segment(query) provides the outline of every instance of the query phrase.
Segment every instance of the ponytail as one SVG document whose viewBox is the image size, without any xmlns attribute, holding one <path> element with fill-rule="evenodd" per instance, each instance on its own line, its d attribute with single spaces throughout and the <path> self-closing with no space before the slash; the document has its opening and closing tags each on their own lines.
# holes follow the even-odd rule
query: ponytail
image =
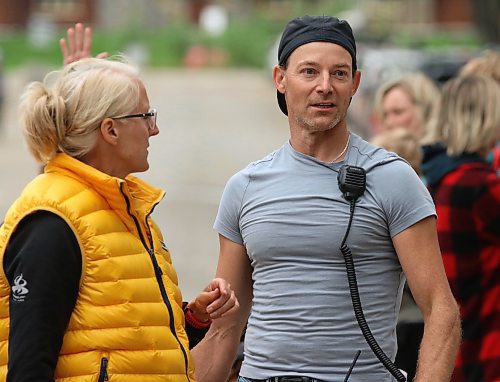
<svg viewBox="0 0 500 382">
<path fill-rule="evenodd" d="M 29 150 L 38 162 L 44 164 L 53 158 L 59 150 L 59 143 L 64 138 L 65 130 L 65 104 L 63 99 L 57 94 L 53 92 L 40 82 L 33 82 L 28 87 L 21 99 L 20 110 L 20 120 L 23 131 Z"/>
</svg>

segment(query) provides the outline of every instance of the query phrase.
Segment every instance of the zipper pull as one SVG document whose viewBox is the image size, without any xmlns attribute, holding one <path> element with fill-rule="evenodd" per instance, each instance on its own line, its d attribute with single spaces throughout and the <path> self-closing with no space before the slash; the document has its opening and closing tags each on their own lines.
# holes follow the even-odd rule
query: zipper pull
<svg viewBox="0 0 500 382">
<path fill-rule="evenodd" d="M 161 268 L 158 264 L 155 257 L 154 250 L 155 249 L 148 249 L 149 254 L 151 258 L 153 261 L 153 265 L 155 269 L 157 274 L 160 276 L 164 275 L 163 274 L 163 272 Z"/>
<path fill-rule="evenodd" d="M 109 380 L 108 376 L 107 367 L 108 363 L 108 359 L 105 357 L 104 356 L 101 360 L 100 370 L 98 382 L 102 382 L 107 381 Z"/>
</svg>

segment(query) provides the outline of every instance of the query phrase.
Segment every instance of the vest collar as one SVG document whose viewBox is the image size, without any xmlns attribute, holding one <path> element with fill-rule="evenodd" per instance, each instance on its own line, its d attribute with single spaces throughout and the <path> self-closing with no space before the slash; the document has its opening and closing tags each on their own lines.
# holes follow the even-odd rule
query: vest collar
<svg viewBox="0 0 500 382">
<path fill-rule="evenodd" d="M 154 207 L 164 196 L 164 191 L 130 174 L 124 179 L 117 178 L 104 173 L 64 153 L 58 153 L 56 157 L 49 162 L 45 168 L 44 173 L 57 173 L 74 178 L 88 185 L 106 199 L 112 208 L 122 209 L 124 201 L 122 191 L 132 198 L 134 207 L 138 212 L 149 213 Z"/>
</svg>

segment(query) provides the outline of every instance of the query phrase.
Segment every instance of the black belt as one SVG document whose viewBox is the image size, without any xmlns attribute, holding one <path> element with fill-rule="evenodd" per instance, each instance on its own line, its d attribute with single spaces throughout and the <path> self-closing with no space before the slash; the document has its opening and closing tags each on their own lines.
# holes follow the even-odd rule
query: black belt
<svg viewBox="0 0 500 382">
<path fill-rule="evenodd" d="M 281 376 L 279 377 L 273 377 L 265 379 L 256 379 L 246 378 L 248 381 L 253 382 L 323 382 L 320 380 L 309 377 L 297 376 Z"/>
</svg>

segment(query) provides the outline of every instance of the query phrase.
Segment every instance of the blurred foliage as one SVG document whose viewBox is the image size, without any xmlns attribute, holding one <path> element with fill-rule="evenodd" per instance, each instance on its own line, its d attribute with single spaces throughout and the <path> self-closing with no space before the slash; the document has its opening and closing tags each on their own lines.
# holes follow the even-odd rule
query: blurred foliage
<svg viewBox="0 0 500 382">
<path fill-rule="evenodd" d="M 224 34 L 214 37 L 205 33 L 196 26 L 188 23 L 174 23 L 165 28 L 152 30 L 133 26 L 124 30 L 118 30 L 102 32 L 94 29 L 92 53 L 95 54 L 105 51 L 112 55 L 120 53 L 126 54 L 134 47 L 140 47 L 147 54 L 147 64 L 154 67 L 167 66 L 174 67 L 183 65 L 185 55 L 189 48 L 196 45 L 218 48 L 226 52 L 228 58 L 227 65 L 242 67 L 264 67 L 267 53 L 282 29 L 282 24 L 263 19 L 256 20 L 246 20 L 230 24 Z M 55 38 L 42 49 L 31 45 L 26 31 L 0 35 L 0 48 L 3 52 L 5 68 L 12 68 L 24 64 L 34 63 L 55 66 L 60 65 L 62 61 L 58 40 L 66 34 L 62 29 Z"/>
<path fill-rule="evenodd" d="M 229 63 L 233 66 L 243 67 L 247 66 L 254 67 L 264 67 L 268 51 L 280 34 L 283 27 L 281 23 L 271 22 L 260 20 L 256 22 L 247 20 L 246 22 L 236 24 L 230 24 L 226 33 L 217 38 L 213 38 L 206 41 L 210 45 L 224 49 L 229 53 Z"/>
<path fill-rule="evenodd" d="M 480 48 L 484 45 L 480 38 L 479 34 L 473 33 L 443 32 L 423 35 L 416 39 L 414 33 L 408 33 L 402 32 L 397 35 L 392 37 L 392 42 L 397 46 L 409 48 L 437 50 L 446 50 L 450 48 L 454 49 L 458 47 L 475 49 Z"/>
<path fill-rule="evenodd" d="M 186 53 L 192 46 L 203 46 L 225 52 L 227 59 L 224 65 L 234 67 L 249 67 L 260 68 L 265 67 L 269 50 L 276 41 L 283 27 L 284 21 L 278 21 L 272 16 L 260 15 L 230 23 L 224 34 L 214 37 L 205 33 L 195 25 L 184 22 L 171 23 L 168 27 L 151 29 L 138 25 L 132 25 L 125 29 L 106 32 L 95 30 L 93 37 L 93 55 L 105 51 L 112 55 L 119 53 L 129 54 L 132 49 L 137 48 L 146 56 L 145 64 L 154 67 L 177 67 L 183 65 Z M 3 52 L 4 66 L 8 69 L 31 63 L 59 66 L 62 62 L 58 40 L 66 34 L 62 29 L 43 49 L 31 45 L 26 32 L 4 33 L 0 34 L 0 48 Z M 416 39 L 414 35 L 400 31 L 396 37 L 392 34 L 392 43 L 399 47 L 429 48 L 445 48 L 449 46 L 464 45 L 470 47 L 479 46 L 478 36 L 463 34 L 444 34 L 435 33 L 423 39 Z M 374 33 L 361 32 L 357 35 L 359 41 L 365 39 L 374 41 Z M 293 17 L 295 13 L 300 14 L 304 10 L 300 9 L 285 15 L 286 19 Z M 380 32 L 379 37 L 387 42 L 387 36 Z"/>
<path fill-rule="evenodd" d="M 7 68 L 16 67 L 20 65 L 34 62 L 35 63 L 62 64 L 62 59 L 57 40 L 56 40 L 46 48 L 42 49 L 32 46 L 25 33 L 19 33 L 12 33 L 8 35 L 2 35 L 0 38 L 0 48 L 3 58 L 3 65 Z"/>
</svg>

